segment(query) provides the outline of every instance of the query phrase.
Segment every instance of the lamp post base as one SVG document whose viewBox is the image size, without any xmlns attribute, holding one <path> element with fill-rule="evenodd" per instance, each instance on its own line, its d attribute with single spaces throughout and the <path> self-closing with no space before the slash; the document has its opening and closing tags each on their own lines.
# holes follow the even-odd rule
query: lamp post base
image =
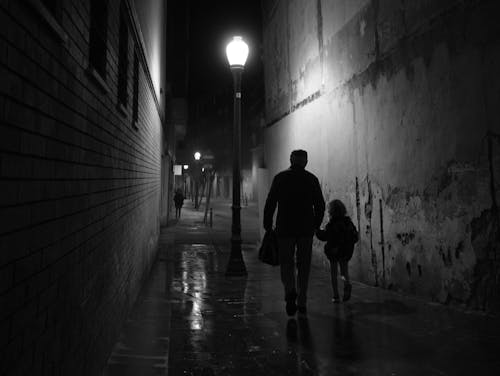
<svg viewBox="0 0 500 376">
<path fill-rule="evenodd" d="M 230 257 L 225 274 L 226 277 L 238 277 L 247 276 L 246 267 L 243 258 L 241 248 L 241 238 L 237 238 L 233 237 L 231 240 L 231 250 Z"/>
</svg>

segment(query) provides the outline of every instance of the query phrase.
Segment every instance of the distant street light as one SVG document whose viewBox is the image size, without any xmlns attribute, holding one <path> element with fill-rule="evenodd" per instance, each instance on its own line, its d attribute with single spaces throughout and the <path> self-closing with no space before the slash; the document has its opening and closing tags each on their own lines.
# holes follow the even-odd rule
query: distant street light
<svg viewBox="0 0 500 376">
<path fill-rule="evenodd" d="M 241 250 L 241 212 L 240 197 L 241 169 L 241 79 L 245 64 L 249 51 L 248 45 L 243 40 L 241 36 L 235 36 L 226 48 L 226 54 L 233 77 L 234 89 L 233 146 L 233 176 L 232 221 L 231 250 L 229 262 L 226 271 L 226 276 L 246 276 L 247 273 Z"/>
<path fill-rule="evenodd" d="M 199 181 L 201 177 L 200 175 L 199 162 L 201 158 L 201 153 L 197 151 L 194 154 L 195 163 L 196 167 L 193 172 L 193 174 L 195 185 L 195 199 L 194 201 L 195 205 L 195 209 L 199 209 Z"/>
<path fill-rule="evenodd" d="M 184 166 L 183 164 L 183 176 L 184 194 L 185 199 L 187 196 L 187 184 L 186 180 L 187 174 L 187 170 L 189 169 L 189 165 L 185 164 Z"/>
</svg>

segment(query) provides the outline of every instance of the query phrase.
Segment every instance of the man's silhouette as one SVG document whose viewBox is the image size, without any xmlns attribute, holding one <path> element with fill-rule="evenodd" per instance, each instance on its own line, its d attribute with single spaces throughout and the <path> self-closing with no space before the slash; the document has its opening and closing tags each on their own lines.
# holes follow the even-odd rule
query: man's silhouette
<svg viewBox="0 0 500 376">
<path fill-rule="evenodd" d="M 266 231 L 273 231 L 273 216 L 277 205 L 276 231 L 280 258 L 281 278 L 284 288 L 287 314 L 293 316 L 298 309 L 301 314 L 306 314 L 307 290 L 311 260 L 313 235 L 320 226 L 324 215 L 325 205 L 319 182 L 316 176 L 304 169 L 307 163 L 307 152 L 303 150 L 296 150 L 291 153 L 290 159 L 291 165 L 289 169 L 281 172 L 274 177 L 271 188 L 266 201 L 264 212 L 264 227 Z M 297 277 L 295 273 L 295 253 L 296 257 Z"/>
</svg>

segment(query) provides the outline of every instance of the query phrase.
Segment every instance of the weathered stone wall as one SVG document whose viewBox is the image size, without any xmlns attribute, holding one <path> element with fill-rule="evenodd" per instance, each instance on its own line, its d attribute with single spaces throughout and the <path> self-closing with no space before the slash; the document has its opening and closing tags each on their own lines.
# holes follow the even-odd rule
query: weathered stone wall
<svg viewBox="0 0 500 376">
<path fill-rule="evenodd" d="M 148 58 L 139 58 L 138 103 L 138 121 L 134 123 L 132 114 L 134 50 L 140 57 L 144 49 L 133 30 L 133 21 L 128 17 L 128 41 L 127 100 L 124 107 L 118 109 L 119 10 L 121 1 L 110 1 L 107 25 L 106 73 L 100 82 L 89 69 L 89 45 L 90 1 L 68 0 L 46 3 L 59 5 L 52 17 L 40 1 L 1 0 L 0 5 L 0 335 L 0 374 L 53 375 L 98 375 L 156 255 L 159 231 L 160 171 L 163 130 L 161 116 L 163 111 L 151 83 Z"/>
<path fill-rule="evenodd" d="M 495 111 L 500 99 L 500 76 L 497 71 L 500 63 L 500 25 L 497 21 L 500 5 L 497 1 L 469 1 L 283 0 L 271 2 L 264 8 L 264 51 L 267 129 L 265 143 L 266 166 L 271 176 L 288 166 L 289 152 L 295 148 L 303 148 L 309 151 L 309 169 L 319 177 L 326 200 L 343 199 L 362 236 L 351 264 L 354 278 L 373 284 L 422 296 L 440 302 L 466 304 L 474 308 L 496 310 L 500 308 L 499 281 L 499 221 L 497 208 L 500 168 L 499 122 Z M 315 242 L 315 261 L 327 266 L 322 253 L 322 244 Z"/>
</svg>

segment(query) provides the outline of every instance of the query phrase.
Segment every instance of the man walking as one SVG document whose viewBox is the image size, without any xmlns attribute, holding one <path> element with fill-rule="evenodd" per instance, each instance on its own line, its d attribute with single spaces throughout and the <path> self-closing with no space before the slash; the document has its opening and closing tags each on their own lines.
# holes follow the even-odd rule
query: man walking
<svg viewBox="0 0 500 376">
<path fill-rule="evenodd" d="M 176 211 L 176 215 L 175 217 L 176 219 L 180 219 L 182 206 L 183 206 L 183 202 L 185 198 L 183 194 L 181 189 L 177 189 L 173 199 L 174 201 Z"/>
<path fill-rule="evenodd" d="M 290 159 L 291 165 L 289 169 L 281 172 L 274 177 L 270 191 L 267 198 L 264 210 L 264 227 L 266 231 L 273 231 L 273 216 L 277 205 L 276 232 L 278 239 L 281 278 L 285 291 L 286 311 L 288 315 L 293 316 L 297 310 L 302 314 L 306 314 L 307 290 L 311 260 L 313 235 L 320 226 L 324 215 L 325 205 L 319 182 L 316 176 L 304 169 L 307 163 L 307 152 L 303 150 L 294 150 L 291 154 Z M 297 277 L 295 273 L 295 259 L 296 257 Z"/>
</svg>

